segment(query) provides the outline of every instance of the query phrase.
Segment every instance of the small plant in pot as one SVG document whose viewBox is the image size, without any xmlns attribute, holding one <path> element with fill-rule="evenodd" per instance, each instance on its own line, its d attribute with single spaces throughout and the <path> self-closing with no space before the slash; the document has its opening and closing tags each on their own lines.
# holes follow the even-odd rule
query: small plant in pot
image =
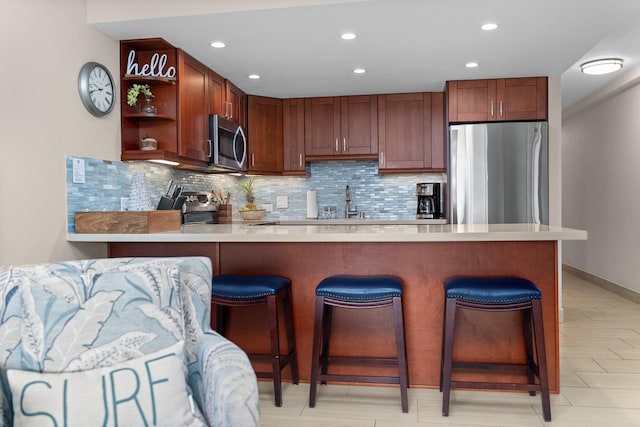
<svg viewBox="0 0 640 427">
<path fill-rule="evenodd" d="M 264 218 L 265 214 L 265 210 L 257 208 L 255 201 L 255 190 L 253 186 L 255 177 L 251 177 L 245 182 L 241 186 L 243 192 L 245 197 L 246 203 L 241 209 L 240 212 L 242 219 L 247 220 L 260 220 Z"/>
<path fill-rule="evenodd" d="M 148 84 L 140 84 L 134 83 L 127 91 L 127 104 L 132 107 L 136 107 L 138 98 L 141 94 L 144 96 L 146 103 L 142 108 L 142 111 L 146 113 L 156 113 L 156 109 L 155 106 L 151 105 L 151 98 L 154 96 Z"/>
</svg>

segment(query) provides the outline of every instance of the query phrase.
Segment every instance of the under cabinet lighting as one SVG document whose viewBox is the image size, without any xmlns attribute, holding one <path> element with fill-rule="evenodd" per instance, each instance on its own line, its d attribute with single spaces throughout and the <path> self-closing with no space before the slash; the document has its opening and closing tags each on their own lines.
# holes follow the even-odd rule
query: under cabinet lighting
<svg viewBox="0 0 640 427">
<path fill-rule="evenodd" d="M 222 48 L 226 47 L 226 44 L 223 42 L 219 41 L 215 41 L 210 44 L 210 46 L 216 48 Z"/>
<path fill-rule="evenodd" d="M 623 66 L 623 60 L 616 58 L 608 58 L 606 59 L 602 59 L 590 61 L 581 64 L 581 71 L 586 74 L 593 75 L 599 75 L 611 73 L 620 70 Z"/>
<path fill-rule="evenodd" d="M 152 162 L 167 165 L 172 166 L 176 166 L 180 164 L 180 163 L 172 161 L 161 159 L 150 159 L 147 161 Z"/>
<path fill-rule="evenodd" d="M 347 40 L 352 40 L 356 38 L 356 35 L 353 33 L 352 33 L 346 32 L 348 33 L 343 33 L 341 36 L 342 39 Z"/>
</svg>

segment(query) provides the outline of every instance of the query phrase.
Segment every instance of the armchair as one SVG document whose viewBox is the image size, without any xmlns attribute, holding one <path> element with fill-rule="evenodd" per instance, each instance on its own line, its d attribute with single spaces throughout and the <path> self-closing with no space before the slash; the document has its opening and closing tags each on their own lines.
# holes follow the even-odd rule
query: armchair
<svg viewBox="0 0 640 427">
<path fill-rule="evenodd" d="M 126 425 L 251 427 L 258 425 L 258 395 L 256 377 L 245 352 L 210 328 L 211 264 L 208 258 L 198 257 L 173 258 L 126 258 L 98 259 L 0 268 L 0 427 L 11 427 L 15 420 L 28 425 L 119 425 L 126 419 Z"/>
</svg>

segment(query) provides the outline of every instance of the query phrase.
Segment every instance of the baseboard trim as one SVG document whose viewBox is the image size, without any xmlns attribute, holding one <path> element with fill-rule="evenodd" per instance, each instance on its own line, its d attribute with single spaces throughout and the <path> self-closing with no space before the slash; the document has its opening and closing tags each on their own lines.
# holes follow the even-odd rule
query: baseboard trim
<svg viewBox="0 0 640 427">
<path fill-rule="evenodd" d="M 636 303 L 640 304 L 640 293 L 634 291 L 602 278 L 591 274 L 566 264 L 562 264 L 563 271 L 588 281 L 606 290 L 616 294 Z"/>
</svg>

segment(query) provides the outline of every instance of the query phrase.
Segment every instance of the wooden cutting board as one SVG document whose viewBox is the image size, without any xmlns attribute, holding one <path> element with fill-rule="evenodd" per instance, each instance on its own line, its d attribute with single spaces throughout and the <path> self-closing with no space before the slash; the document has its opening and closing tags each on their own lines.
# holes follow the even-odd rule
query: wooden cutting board
<svg viewBox="0 0 640 427">
<path fill-rule="evenodd" d="M 117 211 L 95 212 L 75 212 L 75 233 L 112 233 L 131 234 L 152 233 L 174 231 L 180 231 L 181 227 L 181 212 L 178 210 L 161 210 L 157 211 L 133 211 L 123 212 Z"/>
</svg>

